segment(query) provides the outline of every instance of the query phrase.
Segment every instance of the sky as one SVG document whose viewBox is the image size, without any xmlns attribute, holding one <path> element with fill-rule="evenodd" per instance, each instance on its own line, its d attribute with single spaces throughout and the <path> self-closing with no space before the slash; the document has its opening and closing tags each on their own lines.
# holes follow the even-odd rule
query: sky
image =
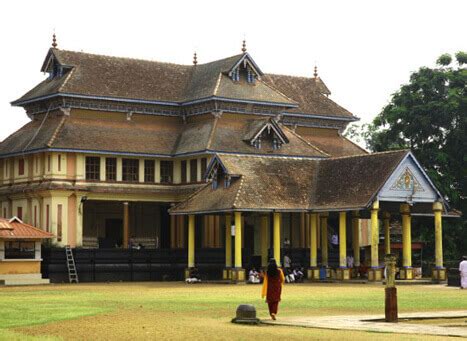
<svg viewBox="0 0 467 341">
<path fill-rule="evenodd" d="M 360 118 L 363 123 L 370 122 L 388 102 L 392 93 L 409 80 L 410 74 L 422 66 L 432 66 L 441 54 L 467 50 L 467 40 L 465 34 L 465 14 L 467 10 L 467 1 L 458 0 L 430 1 L 348 1 L 286 1 L 264 0 L 210 1 L 206 0 L 188 1 L 173 0 L 167 1 L 65 1 L 31 1 L 0 1 L 0 61 L 3 68 L 0 77 L 0 141 L 29 121 L 23 109 L 11 106 L 10 102 L 18 98 L 46 77 L 39 71 L 51 42 L 54 29 L 57 36 L 58 48 L 62 49 L 184 64 L 191 64 L 194 50 L 198 55 L 198 62 L 203 63 L 241 53 L 242 39 L 246 39 L 248 51 L 263 72 L 311 77 L 316 63 L 320 76 L 332 92 L 331 98 Z"/>
</svg>

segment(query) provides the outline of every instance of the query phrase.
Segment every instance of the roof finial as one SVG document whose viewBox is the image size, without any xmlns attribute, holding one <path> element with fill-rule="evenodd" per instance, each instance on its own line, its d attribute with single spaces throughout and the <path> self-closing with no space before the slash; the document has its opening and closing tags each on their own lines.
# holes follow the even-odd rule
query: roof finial
<svg viewBox="0 0 467 341">
<path fill-rule="evenodd" d="M 193 59 L 193 65 L 197 65 L 198 61 L 197 63 L 197 54 L 198 53 L 194 52 Z"/>
<path fill-rule="evenodd" d="M 242 46 L 242 52 L 245 53 L 246 53 L 247 50 L 246 45 L 246 41 L 244 38 Z"/>
<path fill-rule="evenodd" d="M 318 77 L 318 73 L 317 66 L 315 63 L 314 70 L 314 75 L 313 73 L 315 79 L 316 78 Z"/>
<path fill-rule="evenodd" d="M 52 42 L 52 48 L 57 48 L 58 45 L 57 44 L 55 30 L 54 30 Z"/>
</svg>

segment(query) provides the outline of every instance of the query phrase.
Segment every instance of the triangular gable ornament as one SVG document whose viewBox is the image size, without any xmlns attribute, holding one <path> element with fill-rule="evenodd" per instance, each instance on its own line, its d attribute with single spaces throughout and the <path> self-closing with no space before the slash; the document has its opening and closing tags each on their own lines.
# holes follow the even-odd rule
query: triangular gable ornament
<svg viewBox="0 0 467 341">
<path fill-rule="evenodd" d="M 395 190 L 409 191 L 414 193 L 417 192 L 422 192 L 426 191 L 424 189 L 408 167 L 404 169 L 404 171 L 397 179 L 393 184 L 390 189 Z"/>
</svg>

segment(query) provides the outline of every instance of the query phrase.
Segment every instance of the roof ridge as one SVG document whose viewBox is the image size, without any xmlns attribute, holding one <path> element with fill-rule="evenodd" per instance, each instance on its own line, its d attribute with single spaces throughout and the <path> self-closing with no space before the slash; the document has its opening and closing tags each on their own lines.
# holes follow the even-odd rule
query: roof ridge
<svg viewBox="0 0 467 341">
<path fill-rule="evenodd" d="M 234 201 L 232 205 L 233 208 L 236 208 L 236 203 L 240 195 L 240 192 L 242 188 L 244 180 L 244 175 L 241 175 L 240 178 L 240 184 L 234 199 Z"/>
<path fill-rule="evenodd" d="M 271 85 L 264 81 L 260 80 L 258 81 L 260 82 L 271 89 L 272 90 L 276 92 L 288 100 L 295 104 L 298 104 L 298 102 L 289 97 Z"/>
<path fill-rule="evenodd" d="M 331 157 L 332 156 L 319 148 L 312 144 L 297 133 L 291 129 L 284 125 L 282 126 L 285 128 L 294 135 L 302 141 L 319 152 L 327 156 Z"/>
<path fill-rule="evenodd" d="M 213 94 L 213 96 L 216 96 L 222 79 L 223 73 L 221 72 L 219 72 L 219 75 L 217 79 Z"/>
<path fill-rule="evenodd" d="M 170 208 L 169 211 L 176 209 L 176 208 L 184 203 L 185 203 L 196 195 L 203 190 L 208 186 L 212 184 L 211 183 L 210 181 L 208 182 L 206 182 L 204 186 L 202 186 L 193 192 L 186 198 Z"/>
<path fill-rule="evenodd" d="M 216 116 L 212 125 L 211 131 L 209 136 L 208 141 L 206 148 L 207 149 L 209 150 L 211 146 L 211 145 L 215 130 L 216 130 L 219 118 L 220 117 Z"/>
<path fill-rule="evenodd" d="M 390 150 L 386 151 L 378 152 L 363 154 L 359 154 L 351 155 L 336 157 L 332 157 L 325 160 L 334 160 L 338 159 L 351 158 L 367 156 L 378 155 L 388 154 L 402 152 L 409 152 L 412 150 L 408 149 L 401 149 L 397 150 Z"/>
<path fill-rule="evenodd" d="M 64 80 L 63 81 L 63 82 L 59 87 L 57 91 L 59 93 L 60 93 L 68 81 L 71 77 L 71 76 L 74 72 L 75 68 L 72 68 L 67 74 Z"/>
<path fill-rule="evenodd" d="M 343 135 L 342 135 L 338 134 L 347 141 L 348 141 L 363 151 L 368 152 L 366 153 L 370 154 L 370 152 L 364 148 L 360 146 L 356 143 L 350 139 Z"/>
<path fill-rule="evenodd" d="M 56 128 L 49 141 L 46 145 L 46 146 L 50 148 L 55 141 L 56 137 L 57 137 L 59 132 L 63 126 L 67 117 L 68 116 L 63 115 L 62 119 L 61 120 Z"/>
</svg>

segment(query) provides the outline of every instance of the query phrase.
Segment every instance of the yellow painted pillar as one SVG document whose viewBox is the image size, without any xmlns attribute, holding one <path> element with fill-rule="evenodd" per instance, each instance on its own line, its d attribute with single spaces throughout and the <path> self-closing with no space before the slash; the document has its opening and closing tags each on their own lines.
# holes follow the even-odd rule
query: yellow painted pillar
<svg viewBox="0 0 467 341">
<path fill-rule="evenodd" d="M 443 259 L 442 238 L 442 215 L 441 217 L 443 206 L 442 208 L 442 203 L 436 201 L 433 205 L 434 216 L 435 232 L 435 264 L 436 268 L 443 268 Z"/>
<path fill-rule="evenodd" d="M 384 212 L 383 217 L 383 221 L 385 236 L 385 254 L 391 254 L 391 249 L 390 230 L 390 213 L 388 212 Z"/>
<path fill-rule="evenodd" d="M 354 265 L 358 267 L 360 264 L 360 243 L 359 222 L 359 213 L 358 211 L 354 211 L 353 213 L 352 211 L 352 241 L 353 249 Z"/>
<path fill-rule="evenodd" d="M 371 212 L 371 267 L 374 269 L 379 268 L 379 248 L 378 250 L 379 244 L 379 224 L 378 220 L 379 202 L 375 201 L 372 205 Z"/>
<path fill-rule="evenodd" d="M 317 236 L 318 222 L 318 218 L 316 213 L 311 213 L 310 216 L 310 232 L 311 236 L 310 241 L 310 267 L 313 268 L 317 267 Z"/>
<path fill-rule="evenodd" d="M 123 248 L 126 249 L 128 248 L 129 242 L 129 203 L 124 201 L 123 206 Z"/>
<path fill-rule="evenodd" d="M 231 215 L 226 213 L 225 218 L 225 267 L 227 268 L 231 268 L 232 266 L 232 248 L 231 227 Z"/>
<path fill-rule="evenodd" d="M 322 266 L 327 267 L 328 267 L 328 213 L 323 213 L 320 215 L 321 225 L 321 252 Z"/>
<path fill-rule="evenodd" d="M 280 238 L 281 218 L 281 213 L 274 212 L 273 216 L 273 220 L 274 218 L 273 225 L 273 232 L 274 254 L 274 259 L 275 259 L 278 266 L 281 266 L 281 242 Z"/>
<path fill-rule="evenodd" d="M 346 212 L 339 212 L 339 265 L 342 269 L 347 267 L 346 260 Z"/>
<path fill-rule="evenodd" d="M 193 268 L 195 265 L 195 216 L 193 215 L 189 215 L 188 226 L 188 268 Z"/>
<path fill-rule="evenodd" d="M 268 215 L 263 215 L 265 216 L 261 216 L 261 231 L 260 235 L 261 245 L 261 261 L 262 267 L 267 267 L 268 263 Z"/>
<path fill-rule="evenodd" d="M 408 204 L 401 204 L 400 211 L 402 218 L 402 233 L 403 255 L 402 263 L 403 267 L 408 268 L 412 268 L 411 249 L 411 223 L 410 208 Z"/>
<path fill-rule="evenodd" d="M 236 212 L 234 213 L 235 233 L 235 268 L 237 269 L 241 269 L 242 267 L 242 219 L 241 212 Z"/>
</svg>

